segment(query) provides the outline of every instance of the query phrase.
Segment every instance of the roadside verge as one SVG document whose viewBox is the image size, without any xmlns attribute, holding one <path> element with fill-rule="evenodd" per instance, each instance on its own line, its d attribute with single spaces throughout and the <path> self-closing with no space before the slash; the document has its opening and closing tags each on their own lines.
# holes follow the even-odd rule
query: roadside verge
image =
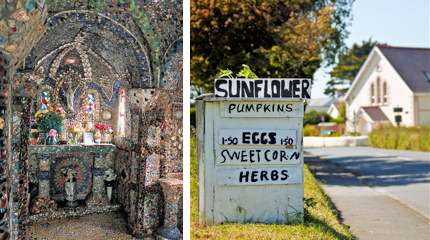
<svg viewBox="0 0 430 240">
<path fill-rule="evenodd" d="M 306 165 L 304 169 L 305 222 L 303 223 L 295 222 L 289 225 L 283 224 L 255 224 L 249 223 L 243 224 L 231 223 L 220 225 L 212 225 L 212 226 L 200 224 L 198 218 L 198 179 L 196 145 L 196 138 L 191 130 L 192 135 L 190 140 L 191 148 L 191 171 L 191 196 L 190 200 L 191 212 L 191 239 L 352 239 L 352 235 L 347 226 L 340 223 L 337 217 L 337 211 L 333 209 L 332 205 L 328 197 L 319 186 L 319 182 L 315 179 Z"/>
</svg>

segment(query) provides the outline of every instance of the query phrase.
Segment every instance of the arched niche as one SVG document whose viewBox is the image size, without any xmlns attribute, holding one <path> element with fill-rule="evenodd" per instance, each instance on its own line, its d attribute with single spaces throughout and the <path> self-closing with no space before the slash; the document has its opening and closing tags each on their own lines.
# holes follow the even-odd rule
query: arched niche
<svg viewBox="0 0 430 240">
<path fill-rule="evenodd" d="M 75 94 L 79 88 L 84 89 L 86 88 L 81 76 L 76 72 L 72 71 L 68 71 L 59 75 L 57 81 L 55 82 L 54 95 L 54 103 L 61 106 L 66 112 L 70 114 L 74 112 L 77 108 L 75 106 L 76 103 Z M 83 103 L 82 101 L 78 101 L 78 109 Z"/>
<path fill-rule="evenodd" d="M 53 96 L 53 95 L 55 91 L 50 85 L 44 84 L 39 87 L 34 98 L 35 107 L 35 111 L 36 111 L 42 108 L 43 100 L 43 96 L 42 96 L 44 92 L 46 93 L 50 93 L 51 95 L 51 97 L 50 101 L 54 101 Z"/>
<path fill-rule="evenodd" d="M 99 92 L 97 90 L 90 88 L 86 87 L 80 97 L 80 101 L 79 101 L 81 104 L 79 108 L 79 112 L 82 120 L 98 122 L 101 121 L 101 111 L 102 105 L 101 96 Z M 87 107 L 88 109 L 89 102 L 88 104 L 90 94 L 94 97 L 94 101 L 95 105 L 94 108 L 94 112 L 90 114 L 89 115 Z"/>
</svg>

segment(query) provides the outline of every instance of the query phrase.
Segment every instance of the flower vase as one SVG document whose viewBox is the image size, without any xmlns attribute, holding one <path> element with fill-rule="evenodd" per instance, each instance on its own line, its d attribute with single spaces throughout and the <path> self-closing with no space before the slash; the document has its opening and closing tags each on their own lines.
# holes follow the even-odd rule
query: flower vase
<svg viewBox="0 0 430 240">
<path fill-rule="evenodd" d="M 30 138 L 30 141 L 31 145 L 37 145 L 38 141 L 38 138 Z"/>
<path fill-rule="evenodd" d="M 48 134 L 48 137 L 46 139 L 46 143 L 44 144 L 49 145 L 54 145 L 58 144 L 57 135 L 57 131 L 55 129 L 51 129 Z"/>
<path fill-rule="evenodd" d="M 46 140 L 45 144 L 48 145 L 56 145 L 58 142 L 56 136 L 48 136 L 46 139 Z"/>
<path fill-rule="evenodd" d="M 111 133 L 105 133 L 103 137 L 103 142 L 107 143 L 111 143 L 112 141 L 113 136 L 112 135 Z"/>
<path fill-rule="evenodd" d="M 77 145 L 78 144 L 77 137 L 78 133 L 72 133 L 72 136 L 71 143 L 69 144 L 73 145 Z"/>
<path fill-rule="evenodd" d="M 65 198 L 67 201 L 66 206 L 71 207 L 75 207 L 79 205 L 79 204 L 76 200 L 76 182 L 65 182 Z"/>
<path fill-rule="evenodd" d="M 94 142 L 97 143 L 101 143 L 101 134 L 100 130 L 96 130 L 94 137 Z"/>
<path fill-rule="evenodd" d="M 106 188 L 107 192 L 107 196 L 109 200 L 109 204 L 112 198 L 112 194 L 113 186 L 107 186 Z"/>
</svg>

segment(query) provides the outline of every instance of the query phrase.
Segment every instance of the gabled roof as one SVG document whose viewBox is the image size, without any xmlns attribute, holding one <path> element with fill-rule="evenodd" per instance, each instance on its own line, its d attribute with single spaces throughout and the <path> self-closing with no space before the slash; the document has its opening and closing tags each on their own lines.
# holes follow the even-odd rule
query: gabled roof
<svg viewBox="0 0 430 240">
<path fill-rule="evenodd" d="M 325 98 L 320 98 L 310 99 L 308 106 L 313 107 L 324 107 L 322 106 L 328 107 L 334 102 L 338 102 L 338 100 L 336 98 L 332 97 L 327 97 Z"/>
<path fill-rule="evenodd" d="M 377 106 L 371 106 L 367 107 L 361 107 L 361 108 L 373 122 L 382 121 L 389 121 L 388 117 L 384 114 L 382 110 Z"/>
<path fill-rule="evenodd" d="M 340 102 L 336 102 L 338 103 L 333 103 L 333 105 L 339 112 L 340 108 L 340 107 L 342 103 Z"/>
<path fill-rule="evenodd" d="M 388 46 L 382 45 L 377 46 L 386 58 L 391 64 L 397 72 L 402 78 L 411 90 L 415 93 L 430 93 L 430 81 L 427 80 L 422 71 L 424 71 L 430 74 L 430 48 L 417 48 L 395 47 Z"/>
<path fill-rule="evenodd" d="M 353 91 L 364 72 L 366 71 L 371 58 L 375 57 L 375 55 L 379 55 L 387 60 L 413 93 L 430 93 L 430 83 L 422 72 L 425 71 L 430 75 L 430 48 L 418 48 L 396 47 L 382 45 L 378 45 L 373 48 L 365 62 L 362 66 L 345 96 L 347 100 Z"/>
</svg>

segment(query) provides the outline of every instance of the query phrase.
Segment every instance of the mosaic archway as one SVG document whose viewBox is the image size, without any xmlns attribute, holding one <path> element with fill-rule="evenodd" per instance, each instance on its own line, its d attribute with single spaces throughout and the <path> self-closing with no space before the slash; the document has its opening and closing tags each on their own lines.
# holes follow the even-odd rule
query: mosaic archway
<svg viewBox="0 0 430 240">
<path fill-rule="evenodd" d="M 49 75 L 52 78 L 56 78 L 61 68 L 80 69 L 86 80 L 102 87 L 113 84 L 94 81 L 96 78 L 101 81 L 103 76 L 112 76 L 111 82 L 122 80 L 129 82 L 132 88 L 149 88 L 153 87 L 153 76 L 147 54 L 148 50 L 143 45 L 132 33 L 114 20 L 100 14 L 88 11 L 70 11 L 68 12 L 60 13 L 49 19 L 48 24 L 49 28 L 43 37 L 32 51 L 30 56 L 26 60 L 25 69 L 37 69 L 40 73 Z M 113 93 L 107 94 L 105 89 L 105 96 L 113 95 Z"/>
<path fill-rule="evenodd" d="M 179 87 L 177 83 L 181 84 L 182 79 L 183 75 L 183 58 L 182 54 L 183 50 L 183 39 L 179 39 L 170 46 L 162 60 L 162 65 L 160 66 L 159 77 L 158 76 L 159 82 L 159 87 L 170 90 L 174 90 Z"/>
<path fill-rule="evenodd" d="M 128 198 L 130 209 L 131 228 L 138 237 L 152 233 L 159 225 L 160 216 L 159 212 L 162 202 L 157 180 L 166 173 L 181 171 L 183 165 L 176 165 L 182 146 L 165 146 L 163 141 L 154 139 L 161 142 L 155 152 L 159 155 L 145 158 L 147 149 L 138 147 L 144 135 L 146 116 L 153 114 L 159 122 L 166 122 L 169 127 L 164 128 L 164 134 L 170 138 L 181 138 L 181 124 L 171 122 L 171 112 L 176 112 L 182 99 L 182 2 L 169 1 L 121 0 L 76 0 L 45 0 L 24 1 L 27 6 L 15 6 L 21 8 L 31 7 L 30 1 L 38 4 L 43 2 L 43 8 L 38 8 L 44 16 L 49 15 L 48 30 L 41 39 L 29 38 L 24 39 L 25 52 L 17 48 L 17 53 L 22 53 L 19 66 L 24 70 L 39 70 L 29 75 L 39 75 L 40 79 L 28 79 L 20 72 L 13 80 L 14 70 L 10 71 L 10 65 L 6 64 L 8 78 L 14 89 L 10 90 L 12 98 L 7 110 L 10 116 L 14 116 L 9 125 L 18 133 L 13 135 L 13 149 L 8 147 L 8 154 L 12 156 L 11 181 L 23 183 L 13 187 L 13 206 L 10 210 L 12 239 L 31 237 L 33 233 L 27 220 L 28 214 L 28 182 L 26 176 L 27 163 L 28 133 L 32 101 L 39 91 L 35 86 L 46 86 L 52 90 L 70 73 L 74 76 L 82 80 L 82 86 L 74 86 L 57 89 L 59 101 L 73 100 L 73 106 L 77 111 L 78 100 L 87 90 L 97 96 L 104 111 L 115 109 L 120 89 L 128 90 L 127 113 L 131 112 L 132 123 L 127 125 L 133 144 L 129 144 L 130 138 L 123 141 L 124 145 L 117 145 L 121 153 L 133 163 L 129 175 L 124 180 L 130 187 Z M 146 106 L 155 94 L 152 103 L 158 103 L 166 107 L 163 111 L 146 111 Z M 152 171 L 153 163 L 163 161 L 163 171 Z M 157 93 L 166 90 L 170 100 L 166 101 Z M 36 42 L 38 43 L 24 63 L 24 57 Z M 65 98 L 65 94 L 69 89 L 73 97 Z M 146 184 L 154 185 L 149 191 Z M 171 150 L 163 152 L 166 147 Z M 116 109 L 110 112 L 115 115 Z"/>
</svg>

